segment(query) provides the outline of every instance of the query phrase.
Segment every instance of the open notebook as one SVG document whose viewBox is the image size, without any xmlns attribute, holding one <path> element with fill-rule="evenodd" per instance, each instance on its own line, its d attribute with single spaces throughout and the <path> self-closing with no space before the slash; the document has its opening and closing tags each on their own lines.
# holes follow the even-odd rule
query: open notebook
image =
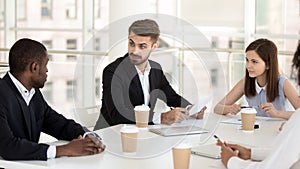
<svg viewBox="0 0 300 169">
<path fill-rule="evenodd" d="M 149 131 L 150 131 L 157 134 L 164 136 L 173 136 L 182 135 L 197 134 L 208 133 L 209 131 L 200 127 L 192 125 L 188 125 L 186 126 L 169 126 L 158 128 L 150 128 Z"/>
<path fill-rule="evenodd" d="M 221 158 L 220 154 L 221 150 L 221 147 L 216 145 L 217 144 L 210 144 L 206 145 L 201 145 L 194 147 L 192 147 L 191 152 L 193 154 L 197 155 L 211 158 L 215 159 L 219 159 Z"/>
</svg>

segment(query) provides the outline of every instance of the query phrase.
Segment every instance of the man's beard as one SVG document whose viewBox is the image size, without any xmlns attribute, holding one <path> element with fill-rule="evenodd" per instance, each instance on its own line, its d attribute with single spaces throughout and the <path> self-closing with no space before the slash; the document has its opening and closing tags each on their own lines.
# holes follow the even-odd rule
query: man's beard
<svg viewBox="0 0 300 169">
<path fill-rule="evenodd" d="M 130 59 L 131 63 L 133 63 L 135 65 L 140 65 L 146 62 L 148 59 L 151 53 L 151 51 L 150 51 L 147 56 L 147 57 L 139 61 L 134 60 Z M 136 58 L 140 58 L 138 59 L 142 58 L 142 56 L 134 54 L 129 54 L 131 59 L 131 57 Z"/>
</svg>

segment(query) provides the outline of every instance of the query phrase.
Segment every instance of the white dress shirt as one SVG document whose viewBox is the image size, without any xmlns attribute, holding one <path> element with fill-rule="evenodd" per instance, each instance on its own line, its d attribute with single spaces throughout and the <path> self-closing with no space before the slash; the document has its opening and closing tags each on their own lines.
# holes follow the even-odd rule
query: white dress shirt
<svg viewBox="0 0 300 169">
<path fill-rule="evenodd" d="M 296 111 L 285 124 L 282 131 L 279 133 L 271 147 L 273 148 L 270 149 L 263 154 L 260 150 L 255 148 L 251 149 L 251 158 L 254 160 L 264 160 L 259 162 L 255 162 L 250 160 L 243 160 L 237 157 L 233 157 L 229 159 L 228 164 L 228 169 L 268 169 L 286 169 L 290 168 L 295 169 L 299 169 L 300 167 L 300 122 L 299 124 L 300 118 L 300 108 L 296 110 Z M 268 154 L 265 159 L 264 156 Z"/>
<path fill-rule="evenodd" d="M 22 83 L 17 80 L 9 71 L 8 73 L 11 79 L 15 85 L 18 90 L 21 94 L 27 105 L 28 107 L 32 98 L 35 93 L 35 89 L 33 88 L 29 90 L 31 91 L 29 91 L 24 87 Z M 56 154 L 56 146 L 52 145 L 50 145 L 47 151 L 47 157 L 48 159 L 55 158 Z"/>
<path fill-rule="evenodd" d="M 148 61 L 145 69 L 144 71 L 144 75 L 135 65 L 135 67 L 138 73 L 139 79 L 141 83 L 142 88 L 144 97 L 144 105 L 149 105 L 150 99 L 150 89 L 149 76 L 151 68 L 151 67 Z M 161 122 L 161 117 L 160 119 L 161 113 L 159 112 L 154 112 L 154 114 L 152 120 L 154 124 L 160 124 Z"/>
</svg>

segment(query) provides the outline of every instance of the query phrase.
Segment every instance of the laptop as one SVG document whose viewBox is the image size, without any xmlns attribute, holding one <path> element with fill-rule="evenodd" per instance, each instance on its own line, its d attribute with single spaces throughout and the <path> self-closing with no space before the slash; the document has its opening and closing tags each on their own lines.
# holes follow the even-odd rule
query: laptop
<svg viewBox="0 0 300 169">
<path fill-rule="evenodd" d="M 192 147 L 191 152 L 193 154 L 206 157 L 216 159 L 220 159 L 221 157 L 220 153 L 221 151 L 221 147 L 216 145 L 217 144 L 208 144 L 206 145 L 201 145 L 196 147 Z"/>
<path fill-rule="evenodd" d="M 157 128 L 151 128 L 148 130 L 159 135 L 164 136 L 173 136 L 184 135 L 197 134 L 208 133 L 209 131 L 200 127 L 192 125 L 187 125 L 189 126 L 169 126 Z"/>
</svg>

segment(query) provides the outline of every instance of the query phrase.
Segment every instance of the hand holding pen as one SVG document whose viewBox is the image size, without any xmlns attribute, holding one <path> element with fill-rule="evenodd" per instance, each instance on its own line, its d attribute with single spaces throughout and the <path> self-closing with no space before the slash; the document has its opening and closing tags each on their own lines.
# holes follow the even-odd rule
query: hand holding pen
<svg viewBox="0 0 300 169">
<path fill-rule="evenodd" d="M 164 124 L 169 124 L 178 123 L 189 118 L 189 113 L 187 109 L 182 107 L 177 107 L 175 108 L 171 108 L 171 110 L 167 112 L 161 114 L 161 123 Z"/>
<path fill-rule="evenodd" d="M 235 115 L 240 112 L 241 108 L 241 105 L 239 104 L 231 104 L 233 105 L 228 105 L 228 113 Z"/>
<path fill-rule="evenodd" d="M 232 104 L 229 108 L 229 113 L 234 115 L 238 114 L 241 110 L 241 109 L 246 108 L 257 108 L 260 106 L 241 106 L 241 104 Z"/>
<path fill-rule="evenodd" d="M 241 106 L 242 110 L 244 108 L 259 108 L 259 106 Z"/>
</svg>

